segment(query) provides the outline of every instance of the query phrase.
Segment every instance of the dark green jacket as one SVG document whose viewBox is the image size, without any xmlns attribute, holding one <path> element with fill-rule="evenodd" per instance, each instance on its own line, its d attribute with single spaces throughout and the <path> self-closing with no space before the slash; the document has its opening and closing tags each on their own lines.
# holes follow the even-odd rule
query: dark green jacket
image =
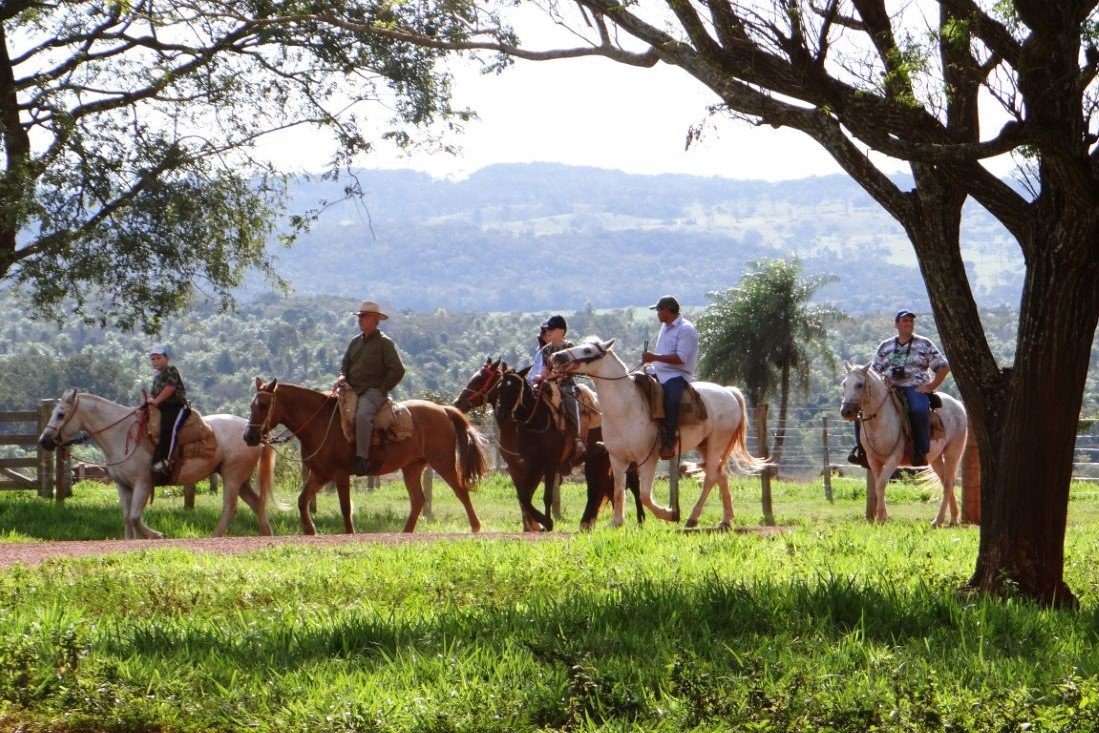
<svg viewBox="0 0 1099 733">
<path fill-rule="evenodd" d="M 375 331 L 365 339 L 361 333 L 350 341 L 341 364 L 341 373 L 355 392 L 361 394 L 372 387 L 388 392 L 399 383 L 406 372 L 393 341 L 381 331 Z"/>
</svg>

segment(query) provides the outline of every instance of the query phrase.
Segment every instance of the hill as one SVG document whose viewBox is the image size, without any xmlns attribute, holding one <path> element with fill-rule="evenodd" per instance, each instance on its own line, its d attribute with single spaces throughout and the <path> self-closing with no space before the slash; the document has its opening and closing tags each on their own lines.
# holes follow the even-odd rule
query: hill
<svg viewBox="0 0 1099 733">
<path fill-rule="evenodd" d="M 299 294 L 374 298 L 396 307 L 418 310 L 521 311 L 630 307 L 653 302 L 662 292 L 675 292 L 686 305 L 705 306 L 706 293 L 735 286 L 752 260 L 800 256 L 808 273 L 827 272 L 842 278 L 820 294 L 852 313 L 884 312 L 901 305 L 926 310 L 928 301 L 910 245 L 902 230 L 859 187 L 842 175 L 772 183 L 677 175 L 650 176 L 552 164 L 495 165 L 457 182 L 408 171 L 355 171 L 362 198 L 340 200 L 346 182 L 299 178 L 293 182 L 291 208 L 298 212 L 316 208 L 319 201 L 334 202 L 318 214 L 313 230 L 289 250 L 271 247 L 279 268 Z M 967 210 L 962 241 L 968 277 L 982 306 L 1018 305 L 1023 263 L 1012 241 L 994 220 L 976 206 Z M 258 294 L 264 288 L 252 282 L 249 293 Z"/>
</svg>

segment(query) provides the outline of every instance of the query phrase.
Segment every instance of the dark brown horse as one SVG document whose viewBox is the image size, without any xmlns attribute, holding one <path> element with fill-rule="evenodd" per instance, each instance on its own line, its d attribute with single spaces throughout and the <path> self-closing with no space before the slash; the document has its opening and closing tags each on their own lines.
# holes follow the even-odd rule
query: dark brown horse
<svg viewBox="0 0 1099 733">
<path fill-rule="evenodd" d="M 304 534 L 316 534 L 309 512 L 309 505 L 320 489 L 330 481 L 336 483 L 346 533 L 354 533 L 350 499 L 350 474 L 355 458 L 354 444 L 346 439 L 341 429 L 336 396 L 293 384 L 279 384 L 276 379 L 266 384 L 256 378 L 257 393 L 252 401 L 248 427 L 243 440 L 250 445 L 257 445 L 277 425 L 283 425 L 300 441 L 303 462 L 308 470 L 306 482 L 299 497 L 299 509 Z M 481 527 L 469 494 L 475 483 L 486 471 L 485 440 L 459 410 L 422 400 L 410 400 L 402 402 L 412 413 L 414 433 L 409 439 L 385 445 L 381 464 L 374 473 L 382 474 L 401 469 L 410 502 L 410 512 L 403 531 L 413 532 L 426 501 L 420 480 L 428 464 L 453 490 L 465 509 L 473 532 L 479 532 Z"/>
<path fill-rule="evenodd" d="M 455 407 L 465 412 L 487 404 L 493 406 L 499 434 L 499 446 L 518 493 L 522 491 L 519 487 L 529 485 L 531 495 L 527 501 L 528 505 L 540 477 L 535 470 L 533 479 L 525 478 L 526 466 L 519 443 L 519 423 L 498 406 L 501 382 L 506 374 L 513 373 L 525 377 L 526 369 L 516 372 L 500 361 L 488 358 L 485 363 L 471 378 L 454 403 Z M 612 499 L 614 486 L 608 453 L 601 443 L 602 435 L 600 426 L 589 430 L 584 465 L 584 473 L 587 486 L 587 503 L 580 522 L 581 529 L 591 529 L 594 525 L 601 506 Z M 644 521 L 644 510 L 640 500 L 637 471 L 628 471 L 627 486 L 634 495 L 639 525 Z M 549 507 L 552 502 L 552 495 L 546 498 L 546 515 L 550 514 Z M 520 497 L 521 510 L 524 503 Z"/>
</svg>

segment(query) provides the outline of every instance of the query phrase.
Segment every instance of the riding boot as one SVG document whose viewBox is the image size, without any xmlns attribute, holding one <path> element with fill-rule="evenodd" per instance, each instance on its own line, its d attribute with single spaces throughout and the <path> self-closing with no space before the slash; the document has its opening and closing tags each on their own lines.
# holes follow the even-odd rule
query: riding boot
<svg viewBox="0 0 1099 733">
<path fill-rule="evenodd" d="M 865 468 L 869 468 L 868 461 L 864 450 L 861 445 L 856 445 L 852 449 L 847 458 L 848 462 Z"/>
</svg>

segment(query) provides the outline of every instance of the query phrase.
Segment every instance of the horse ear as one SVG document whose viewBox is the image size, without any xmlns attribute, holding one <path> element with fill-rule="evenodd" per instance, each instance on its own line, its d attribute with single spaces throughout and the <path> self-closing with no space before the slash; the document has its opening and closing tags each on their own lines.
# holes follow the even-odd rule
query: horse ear
<svg viewBox="0 0 1099 733">
<path fill-rule="evenodd" d="M 613 346 L 616 340 L 615 338 L 612 338 L 602 344 L 603 348 L 609 351 Z"/>
<path fill-rule="evenodd" d="M 524 368 L 518 372 L 521 376 L 526 377 L 533 365 Z"/>
<path fill-rule="evenodd" d="M 850 362 L 849 362 L 845 360 L 843 363 L 843 367 L 844 367 L 846 373 L 850 373 L 853 369 L 853 367 Z"/>
<path fill-rule="evenodd" d="M 497 358 L 496 361 L 491 363 L 492 368 L 494 369 L 499 368 L 502 358 Z"/>
<path fill-rule="evenodd" d="M 264 383 L 261 377 L 257 376 L 256 375 L 255 380 L 256 391 L 262 391 L 263 387 L 264 387 Z"/>
<path fill-rule="evenodd" d="M 278 379 L 274 378 L 267 384 L 266 389 L 269 391 L 274 391 L 278 384 Z"/>
</svg>

